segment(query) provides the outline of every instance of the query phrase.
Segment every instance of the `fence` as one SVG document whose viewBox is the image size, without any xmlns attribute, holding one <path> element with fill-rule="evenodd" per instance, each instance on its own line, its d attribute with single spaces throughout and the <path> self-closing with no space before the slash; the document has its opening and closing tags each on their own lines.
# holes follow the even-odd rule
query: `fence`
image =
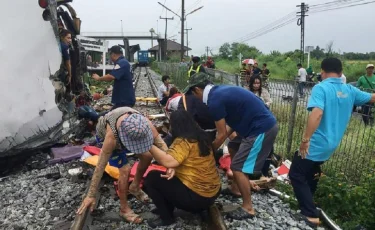
<svg viewBox="0 0 375 230">
<path fill-rule="evenodd" d="M 291 80 L 283 80 L 269 79 L 268 84 L 269 92 L 273 101 L 270 108 L 277 120 L 279 128 L 279 133 L 276 140 L 275 147 L 276 153 L 286 158 L 291 159 L 294 153 L 299 147 L 307 121 L 308 113 L 306 109 L 308 99 L 311 93 L 314 83 L 306 83 L 303 89 L 305 96 L 300 97 L 298 90 L 298 82 Z M 355 182 L 359 182 L 362 175 L 366 174 L 373 173 L 375 164 L 375 151 L 374 147 L 375 141 L 375 133 L 373 127 L 364 125 L 361 112 L 355 111 L 352 116 L 343 139 L 330 160 L 323 165 L 323 169 L 324 173 L 330 176 L 335 176 L 343 172 L 348 181 Z M 169 75 L 172 81 L 180 90 L 187 86 L 187 67 L 172 63 L 157 63 L 155 67 L 162 75 Z M 224 84 L 239 85 L 239 76 L 216 70 L 206 69 L 214 77 L 213 81 L 217 84 Z"/>
</svg>

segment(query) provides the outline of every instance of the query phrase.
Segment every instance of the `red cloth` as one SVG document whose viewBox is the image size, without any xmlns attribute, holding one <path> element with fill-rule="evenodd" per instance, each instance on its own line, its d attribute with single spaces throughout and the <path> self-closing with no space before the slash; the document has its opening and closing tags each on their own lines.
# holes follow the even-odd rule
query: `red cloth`
<svg viewBox="0 0 375 230">
<path fill-rule="evenodd" d="M 224 170 L 228 170 L 230 169 L 231 161 L 230 155 L 226 155 L 222 156 L 219 160 L 220 168 Z"/>
<path fill-rule="evenodd" d="M 86 146 L 82 148 L 84 149 L 83 150 L 93 155 L 100 155 L 100 153 L 101 149 L 97 147 L 93 146 Z"/>
<path fill-rule="evenodd" d="M 167 169 L 164 167 L 159 165 L 153 164 L 151 164 L 148 168 L 143 176 L 144 179 L 148 174 L 150 171 L 154 170 L 163 171 L 161 172 L 166 172 Z M 133 166 L 130 173 L 129 180 L 127 181 L 131 182 L 133 181 L 135 176 L 136 172 L 139 162 L 136 162 Z M 117 195 L 119 195 L 118 184 L 117 180 L 116 182 L 115 180 L 114 185 Z M 143 186 L 143 178 L 140 184 L 141 189 Z"/>
</svg>

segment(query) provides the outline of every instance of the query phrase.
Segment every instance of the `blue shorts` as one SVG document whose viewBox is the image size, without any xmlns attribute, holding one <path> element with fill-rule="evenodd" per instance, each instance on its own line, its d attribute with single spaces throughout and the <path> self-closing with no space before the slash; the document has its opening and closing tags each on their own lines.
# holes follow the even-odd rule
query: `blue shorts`
<svg viewBox="0 0 375 230">
<path fill-rule="evenodd" d="M 114 150 L 109 160 L 109 165 L 115 167 L 120 168 L 127 164 L 128 162 L 128 160 L 126 154 L 131 152 L 127 150 Z"/>
</svg>

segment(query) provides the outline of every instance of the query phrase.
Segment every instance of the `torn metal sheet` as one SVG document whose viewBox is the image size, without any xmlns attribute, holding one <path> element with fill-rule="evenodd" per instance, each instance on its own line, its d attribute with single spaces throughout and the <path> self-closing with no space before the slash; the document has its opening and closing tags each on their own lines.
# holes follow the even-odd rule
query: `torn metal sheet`
<svg viewBox="0 0 375 230">
<path fill-rule="evenodd" d="M 20 0 L 18 1 L 5 1 L 0 8 L 0 31 L 5 32 L 0 34 L 0 68 L 2 73 L 0 77 L 0 85 L 4 86 L 0 94 L 0 109 L 2 112 L 0 123 L 0 157 L 16 154 L 23 149 L 39 147 L 49 142 L 54 141 L 61 136 L 63 117 L 62 107 L 67 106 L 57 105 L 55 99 L 55 88 L 52 83 L 52 79 L 59 71 L 62 59 L 59 42 L 56 38 L 56 29 L 52 26 L 50 21 L 44 21 L 42 15 L 44 10 L 39 6 L 38 1 Z M 59 85 L 55 81 L 54 85 Z"/>
</svg>

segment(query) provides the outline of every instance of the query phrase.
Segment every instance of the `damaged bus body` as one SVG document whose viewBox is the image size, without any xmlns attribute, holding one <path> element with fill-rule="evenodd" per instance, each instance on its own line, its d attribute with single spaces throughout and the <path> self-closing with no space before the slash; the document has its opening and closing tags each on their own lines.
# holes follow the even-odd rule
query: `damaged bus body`
<svg viewBox="0 0 375 230">
<path fill-rule="evenodd" d="M 19 0 L 2 3 L 0 27 L 3 34 L 0 38 L 0 55 L 2 75 L 0 81 L 3 87 L 0 104 L 2 113 L 2 118 L 0 122 L 0 162 L 2 157 L 10 156 L 48 146 L 57 142 L 65 141 L 73 135 L 78 133 L 81 126 L 74 116 L 74 106 L 69 102 L 72 98 L 71 93 L 67 92 L 65 85 L 60 79 L 67 74 L 62 65 L 62 55 L 60 49 L 59 29 L 64 28 L 72 32 L 72 41 L 70 52 L 72 75 L 71 92 L 76 93 L 83 89 L 82 74 L 86 72 L 85 55 L 76 37 L 79 33 L 80 27 L 80 21 L 73 8 L 69 5 L 67 0 Z"/>
</svg>

